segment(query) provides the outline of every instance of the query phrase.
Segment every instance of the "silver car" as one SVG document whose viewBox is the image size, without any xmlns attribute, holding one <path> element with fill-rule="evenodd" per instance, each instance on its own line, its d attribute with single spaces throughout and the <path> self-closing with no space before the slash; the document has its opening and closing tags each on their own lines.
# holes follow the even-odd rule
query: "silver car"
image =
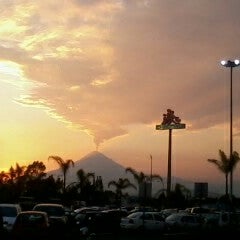
<svg viewBox="0 0 240 240">
<path fill-rule="evenodd" d="M 169 231 L 180 231 L 193 230 L 200 229 L 202 225 L 203 222 L 201 217 L 199 215 L 186 213 L 174 213 L 165 218 L 165 221 Z"/>
<path fill-rule="evenodd" d="M 120 226 L 123 231 L 128 230 L 126 231 L 133 230 L 140 230 L 155 231 L 159 231 L 164 232 L 165 228 L 166 230 L 166 225 L 164 219 L 159 212 L 147 212 L 139 211 L 141 212 L 136 212 L 132 213 L 126 217 L 122 218 L 121 219 Z"/>
</svg>

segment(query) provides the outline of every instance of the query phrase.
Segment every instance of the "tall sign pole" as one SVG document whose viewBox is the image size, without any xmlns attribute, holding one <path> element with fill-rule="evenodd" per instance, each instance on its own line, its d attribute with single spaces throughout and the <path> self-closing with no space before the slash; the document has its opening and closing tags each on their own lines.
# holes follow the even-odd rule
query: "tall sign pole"
<svg viewBox="0 0 240 240">
<path fill-rule="evenodd" d="M 167 113 L 165 114 L 163 114 L 163 119 L 161 124 L 160 125 L 156 125 L 156 130 L 168 130 L 169 132 L 169 137 L 168 156 L 168 163 L 167 182 L 167 197 L 169 197 L 171 190 L 171 166 L 172 140 L 172 130 L 175 129 L 182 129 L 186 128 L 186 125 L 183 123 L 181 123 L 181 119 L 179 117 L 175 116 L 174 111 L 170 109 L 167 109 Z"/>
<path fill-rule="evenodd" d="M 171 189 L 171 163 L 172 147 L 172 129 L 169 129 L 169 139 L 168 154 L 168 164 L 167 179 L 167 196 L 169 196 Z"/>
</svg>

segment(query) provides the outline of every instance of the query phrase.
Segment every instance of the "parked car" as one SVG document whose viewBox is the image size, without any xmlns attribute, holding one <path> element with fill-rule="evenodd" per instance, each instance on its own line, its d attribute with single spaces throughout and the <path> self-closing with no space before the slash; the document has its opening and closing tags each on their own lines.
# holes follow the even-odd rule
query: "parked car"
<svg viewBox="0 0 240 240">
<path fill-rule="evenodd" d="M 0 215 L 2 215 L 3 225 L 3 229 L 8 232 L 11 232 L 12 230 L 12 228 L 18 214 L 19 213 L 21 212 L 21 208 L 19 204 L 6 203 L 2 203 L 1 205 L 0 203 Z"/>
<path fill-rule="evenodd" d="M 50 223 L 49 225 L 49 220 L 48 216 L 46 212 L 38 211 L 23 211 L 17 215 L 12 231 L 11 235 L 14 240 L 29 239 L 44 239 L 48 237 L 49 233 Z"/>
<path fill-rule="evenodd" d="M 194 230 L 201 229 L 203 223 L 203 219 L 197 214 L 193 214 L 180 212 L 181 213 L 174 213 L 165 218 L 165 220 L 167 227 L 169 231 L 189 231 Z"/>
<path fill-rule="evenodd" d="M 75 225 L 74 229 L 76 229 L 77 228 L 80 235 L 86 235 L 93 234 L 97 235 L 108 234 L 115 234 L 119 233 L 120 229 L 120 222 L 122 217 L 126 215 L 126 211 L 123 211 L 119 209 L 107 209 L 109 210 L 95 211 L 83 211 L 75 215 Z"/>
<path fill-rule="evenodd" d="M 60 234 L 66 230 L 68 218 L 67 217 L 65 214 L 65 210 L 63 205 L 62 204 L 50 203 L 38 203 L 40 204 L 36 204 L 33 208 L 34 211 L 42 211 L 47 213 L 48 214 L 51 232 L 56 232 Z"/>
<path fill-rule="evenodd" d="M 167 208 L 169 209 L 164 209 L 160 211 L 161 215 L 165 218 L 164 219 L 170 215 L 174 213 L 177 213 L 179 210 L 176 208 Z"/>
<path fill-rule="evenodd" d="M 91 211 L 86 211 L 77 213 L 74 217 L 74 219 L 75 220 L 71 221 L 71 225 L 72 231 L 76 232 L 75 233 L 75 235 L 85 236 L 89 235 L 90 231 L 89 229 L 90 223 L 92 219 L 98 213 L 97 211 L 93 211 L 89 210 Z"/>
<path fill-rule="evenodd" d="M 204 220 L 204 229 L 209 230 L 217 230 L 221 228 L 222 229 L 231 229 L 229 228 L 236 229 L 240 229 L 240 212 L 233 212 L 215 211 L 205 215 Z"/>
<path fill-rule="evenodd" d="M 164 232 L 166 228 L 166 225 L 164 219 L 161 215 L 160 212 L 134 212 L 125 217 L 121 218 L 120 226 L 123 231 L 140 230 L 153 231 L 157 231 Z"/>
<path fill-rule="evenodd" d="M 127 215 L 126 212 L 119 209 L 107 209 L 109 210 L 104 210 L 99 212 L 92 217 L 89 225 L 89 229 L 91 233 L 102 234 L 117 234 L 121 230 L 120 225 L 121 219 Z"/>
<path fill-rule="evenodd" d="M 97 206 L 92 206 L 88 207 L 82 207 L 75 209 L 72 211 L 72 215 L 75 215 L 79 213 L 83 213 L 93 211 L 93 212 L 100 211 L 101 211 L 101 208 Z"/>
</svg>

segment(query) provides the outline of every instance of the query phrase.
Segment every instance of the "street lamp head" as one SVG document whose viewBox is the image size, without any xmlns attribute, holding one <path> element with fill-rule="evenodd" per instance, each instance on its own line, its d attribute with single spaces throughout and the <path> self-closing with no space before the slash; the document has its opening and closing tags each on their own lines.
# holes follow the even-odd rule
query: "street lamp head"
<svg viewBox="0 0 240 240">
<path fill-rule="evenodd" d="M 221 63 L 221 65 L 227 67 L 232 67 L 230 68 L 236 67 L 240 65 L 240 60 L 236 59 L 233 61 L 229 60 L 225 61 L 227 60 L 222 60 Z"/>
<path fill-rule="evenodd" d="M 240 60 L 239 59 L 235 59 L 234 61 L 235 65 L 239 65 L 240 64 Z"/>
</svg>

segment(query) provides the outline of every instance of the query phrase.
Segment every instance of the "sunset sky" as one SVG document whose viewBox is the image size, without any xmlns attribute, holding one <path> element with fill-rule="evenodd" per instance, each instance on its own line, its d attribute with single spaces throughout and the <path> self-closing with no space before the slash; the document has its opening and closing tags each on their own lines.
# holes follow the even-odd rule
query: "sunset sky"
<svg viewBox="0 0 240 240">
<path fill-rule="evenodd" d="M 43 161 L 48 171 L 57 168 L 56 162 L 48 160 L 48 156 L 55 155 L 76 161 L 93 151 L 97 150 L 124 166 L 150 173 L 150 155 L 152 155 L 153 173 L 167 176 L 168 138 L 168 130 L 156 130 L 156 126 L 162 122 L 162 116 L 170 107 L 186 126 L 186 129 L 173 130 L 172 147 L 172 175 L 202 182 L 225 182 L 224 175 L 214 166 L 207 161 L 208 157 L 219 159 L 219 148 L 229 155 L 230 77 L 230 69 L 220 65 L 221 59 L 232 60 L 240 57 L 240 0 L 68 0 L 43 0 L 39 1 L 21 0 L 0 0 L 0 101 L 1 105 L 0 118 L 0 171 L 6 171 L 15 164 L 26 165 L 35 161 Z M 240 67 L 233 68 L 233 150 L 240 152 Z M 234 180 L 240 181 L 240 165 L 234 170 Z"/>
</svg>

